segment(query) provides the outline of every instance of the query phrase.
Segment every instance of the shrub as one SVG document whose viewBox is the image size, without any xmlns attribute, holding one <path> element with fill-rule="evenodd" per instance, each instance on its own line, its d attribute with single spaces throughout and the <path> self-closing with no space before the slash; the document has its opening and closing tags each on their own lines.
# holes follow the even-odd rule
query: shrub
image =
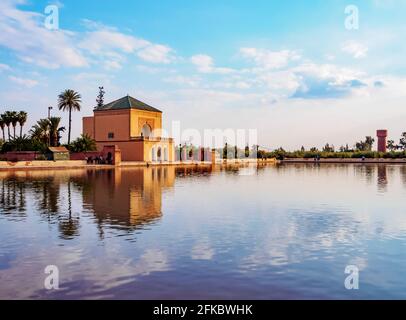
<svg viewBox="0 0 406 320">
<path fill-rule="evenodd" d="M 10 141 L 3 144 L 1 150 L 4 154 L 6 152 L 27 151 L 32 151 L 45 152 L 47 148 L 47 146 L 41 142 L 37 140 L 26 137 L 28 136 L 24 136 L 22 137 L 18 137 Z"/>
<path fill-rule="evenodd" d="M 38 161 L 43 161 L 48 160 L 46 156 L 43 154 L 41 154 L 37 156 L 36 159 Z"/>
<path fill-rule="evenodd" d="M 370 159 L 399 159 L 406 158 L 406 151 L 399 152 L 395 152 L 381 153 L 374 151 L 357 151 L 335 152 L 315 151 L 317 150 L 309 151 L 301 151 L 287 152 L 282 149 L 279 149 L 272 152 L 267 153 L 267 158 L 275 158 L 279 160 L 282 160 L 286 158 L 296 159 L 298 158 L 311 159 L 315 158 L 328 159 L 334 158 L 341 159 L 359 159 L 363 158 Z"/>
<path fill-rule="evenodd" d="M 69 145 L 66 146 L 70 151 L 75 153 L 82 152 L 96 151 L 97 150 L 96 141 L 88 135 L 83 135 L 83 133 L 80 137 L 75 140 Z"/>
</svg>

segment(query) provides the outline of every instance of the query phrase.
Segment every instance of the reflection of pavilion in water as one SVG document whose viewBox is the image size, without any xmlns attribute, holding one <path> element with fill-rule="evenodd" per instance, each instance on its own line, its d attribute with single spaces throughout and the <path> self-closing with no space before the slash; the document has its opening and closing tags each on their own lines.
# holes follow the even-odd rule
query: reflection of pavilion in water
<svg viewBox="0 0 406 320">
<path fill-rule="evenodd" d="M 172 167 L 154 167 L 150 168 L 129 169 L 119 168 L 114 170 L 88 171 L 87 176 L 86 186 L 83 190 L 83 197 L 84 205 L 90 206 L 100 223 L 107 222 L 111 224 L 115 224 L 131 226 L 136 226 L 151 223 L 162 216 L 162 194 L 163 190 L 173 187 L 175 179 L 175 169 Z"/>
</svg>

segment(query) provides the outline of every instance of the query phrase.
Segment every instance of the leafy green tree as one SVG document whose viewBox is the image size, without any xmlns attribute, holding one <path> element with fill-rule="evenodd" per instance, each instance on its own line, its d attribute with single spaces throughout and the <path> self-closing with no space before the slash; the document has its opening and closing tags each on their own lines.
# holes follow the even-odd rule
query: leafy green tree
<svg viewBox="0 0 406 320">
<path fill-rule="evenodd" d="M 105 95 L 104 87 L 99 87 L 99 93 L 96 100 L 97 104 L 97 108 L 100 108 L 104 106 L 104 93 Z"/>
<path fill-rule="evenodd" d="M 81 152 L 96 151 L 97 149 L 96 141 L 88 135 L 84 134 L 83 133 L 80 137 L 75 140 L 68 146 L 71 152 Z"/>
<path fill-rule="evenodd" d="M 366 141 L 361 141 L 356 143 L 355 147 L 357 151 L 372 151 L 372 148 L 375 141 L 371 136 L 367 136 L 365 140 Z"/>
<path fill-rule="evenodd" d="M 401 136 L 400 143 L 400 147 L 403 148 L 401 149 L 405 151 L 406 149 L 406 132 L 403 132 Z"/>
<path fill-rule="evenodd" d="M 81 95 L 73 90 L 69 89 L 61 93 L 58 97 L 58 106 L 59 110 L 68 111 L 69 113 L 69 117 L 68 138 L 68 145 L 70 144 L 71 136 L 71 121 L 72 123 L 71 115 L 72 111 L 80 111 L 81 109 L 81 105 L 82 101 L 81 99 Z"/>
<path fill-rule="evenodd" d="M 334 146 L 330 146 L 328 143 L 324 146 L 323 151 L 324 152 L 335 152 Z"/>
<path fill-rule="evenodd" d="M 391 152 L 392 150 L 392 152 L 397 150 L 398 147 L 397 146 L 394 141 L 395 140 L 389 140 L 387 143 L 387 147 Z"/>
<path fill-rule="evenodd" d="M 5 143 L 2 147 L 2 152 L 19 151 L 39 151 L 44 152 L 46 148 L 46 145 L 45 145 L 39 141 L 37 141 L 25 135 L 24 136 L 15 138 L 10 141 Z"/>
<path fill-rule="evenodd" d="M 365 142 L 367 149 L 367 151 L 372 151 L 373 145 L 375 141 L 376 140 L 371 137 L 372 136 L 367 136 Z"/>
</svg>

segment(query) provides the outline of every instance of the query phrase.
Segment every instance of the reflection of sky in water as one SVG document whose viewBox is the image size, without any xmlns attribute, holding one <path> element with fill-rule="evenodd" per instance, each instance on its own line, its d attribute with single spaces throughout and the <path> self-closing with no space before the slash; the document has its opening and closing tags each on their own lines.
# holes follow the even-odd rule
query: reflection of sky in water
<svg viewBox="0 0 406 320">
<path fill-rule="evenodd" d="M 69 171 L 0 173 L 0 282 L 0 298 L 165 298 L 248 298 L 259 299 L 282 298 L 406 298 L 406 281 L 402 275 L 406 260 L 406 214 L 403 203 L 406 195 L 406 166 L 332 165 L 287 165 L 287 166 L 216 170 L 161 168 L 90 171 L 76 170 Z M 61 290 L 54 292 L 43 291 L 44 267 L 50 264 L 60 266 Z M 358 265 L 361 271 L 360 291 L 344 290 L 345 265 Z"/>
</svg>

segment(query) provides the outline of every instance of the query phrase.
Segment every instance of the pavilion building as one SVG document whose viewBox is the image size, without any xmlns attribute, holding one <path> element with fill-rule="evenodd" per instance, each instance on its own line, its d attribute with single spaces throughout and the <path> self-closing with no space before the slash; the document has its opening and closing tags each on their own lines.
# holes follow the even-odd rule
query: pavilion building
<svg viewBox="0 0 406 320">
<path fill-rule="evenodd" d="M 174 161 L 174 142 L 172 138 L 166 138 L 162 137 L 162 111 L 159 110 L 130 96 L 127 96 L 102 106 L 95 108 L 93 116 L 83 118 L 83 133 L 95 139 L 99 152 L 106 146 L 116 145 L 121 151 L 121 160 L 126 161 L 163 162 L 170 162 Z"/>
</svg>

